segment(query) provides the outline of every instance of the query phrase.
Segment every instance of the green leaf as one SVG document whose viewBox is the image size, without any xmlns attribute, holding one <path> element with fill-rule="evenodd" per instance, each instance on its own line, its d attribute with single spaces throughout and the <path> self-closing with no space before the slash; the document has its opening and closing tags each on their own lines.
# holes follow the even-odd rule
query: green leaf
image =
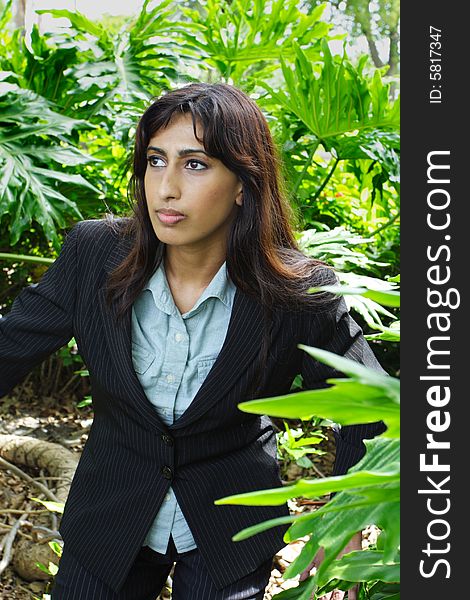
<svg viewBox="0 0 470 600">
<path fill-rule="evenodd" d="M 54 540 L 52 540 L 48 542 L 48 544 L 49 546 L 58 557 L 61 557 L 62 553 L 63 546 L 58 542 Z"/>
<path fill-rule="evenodd" d="M 395 500 L 396 494 L 391 495 L 390 498 L 385 497 L 384 501 L 357 507 L 357 498 L 375 488 L 358 488 L 353 494 L 349 491 L 340 492 L 327 504 L 307 518 L 295 521 L 285 535 L 286 543 L 307 535 L 313 535 L 318 545 L 313 548 L 315 552 L 320 542 L 325 549 L 325 559 L 317 574 L 320 585 L 328 580 L 326 574 L 335 557 L 354 533 L 363 529 L 368 525 L 374 524 L 386 530 L 387 534 L 385 538 L 384 555 L 386 561 L 392 561 L 396 555 L 399 544 L 400 530 L 399 510 L 400 502 Z M 358 464 L 351 468 L 349 473 L 365 470 L 379 470 L 386 469 L 389 463 L 396 463 L 398 471 L 399 452 L 400 446 L 398 440 L 392 440 L 379 437 L 364 442 L 367 448 L 367 453 Z M 299 573 L 301 569 L 295 561 L 286 571 L 285 576 L 292 577 Z"/>
<path fill-rule="evenodd" d="M 309 498 L 322 496 L 337 491 L 387 484 L 399 480 L 399 472 L 390 465 L 390 470 L 382 472 L 363 471 L 341 476 L 324 478 L 316 480 L 300 479 L 294 484 L 268 490 L 244 493 L 226 497 L 215 501 L 215 505 L 236 504 L 256 506 L 271 505 L 279 505 L 294 497 L 304 496 Z"/>
<path fill-rule="evenodd" d="M 22 147 L 24 153 L 34 157 L 40 157 L 42 160 L 49 159 L 57 163 L 68 166 L 77 166 L 83 164 L 88 164 L 96 162 L 102 162 L 95 158 L 85 154 L 72 146 L 68 147 L 57 146 L 53 147 L 35 145 L 30 147 L 26 146 Z"/>
<path fill-rule="evenodd" d="M 86 33 L 99 38 L 107 35 L 100 25 L 94 23 L 81 13 L 77 11 L 71 11 L 64 9 L 44 9 L 35 11 L 39 14 L 50 14 L 54 17 L 59 18 L 67 18 L 75 29 L 84 33 Z"/>
<path fill-rule="evenodd" d="M 281 592 L 275 596 L 276 600 L 311 600 L 312 594 L 316 588 L 315 580 L 311 577 L 299 583 L 297 587 L 290 588 Z"/>
<path fill-rule="evenodd" d="M 48 568 L 43 565 L 42 563 L 36 562 L 35 561 L 35 566 L 39 568 L 42 571 L 48 574 L 49 575 L 51 574 Z M 48 563 L 51 564 L 53 563 Z"/>
<path fill-rule="evenodd" d="M 299 344 L 298 347 L 304 350 L 311 356 L 317 360 L 334 368 L 334 369 L 352 377 L 359 382 L 385 390 L 395 397 L 397 402 L 399 402 L 399 381 L 387 375 L 384 375 L 376 370 L 365 366 L 355 361 L 319 348 Z"/>
<path fill-rule="evenodd" d="M 46 167 L 48 155 L 55 152 L 70 162 L 72 154 L 76 164 L 82 154 L 73 148 L 71 139 L 74 128 L 86 125 L 82 120 L 71 119 L 52 110 L 51 105 L 47 100 L 29 91 L 18 89 L 0 98 L 0 109 L 4 126 L 0 133 L 0 219 L 3 214 L 9 215 L 10 245 L 17 243 L 22 233 L 35 221 L 42 227 L 46 237 L 52 241 L 55 247 L 61 247 L 57 229 L 66 227 L 66 217 L 83 218 L 75 202 L 62 193 L 63 185 L 70 184 L 87 188 L 97 193 L 97 189 L 81 175 Z M 46 152 L 40 153 L 45 146 L 45 138 L 48 142 Z M 91 161 L 83 154 L 83 164 Z"/>
<path fill-rule="evenodd" d="M 329 286 L 321 286 L 310 288 L 307 292 L 312 293 L 322 291 L 326 291 L 338 295 L 360 295 L 366 298 L 369 298 L 382 305 L 393 307 L 400 307 L 400 294 L 396 291 L 390 291 L 370 290 L 363 288 L 355 288 L 344 286 L 339 286 L 331 285 Z"/>
<path fill-rule="evenodd" d="M 249 527 L 244 529 L 240 531 L 232 537 L 232 540 L 236 542 L 246 539 L 273 527 L 284 524 L 291 523 L 298 519 L 305 518 L 305 515 L 302 514 L 298 515 L 292 515 L 268 520 Z"/>
<path fill-rule="evenodd" d="M 400 342 L 400 321 L 398 320 L 391 323 L 389 327 L 375 327 L 381 330 L 381 334 L 373 334 L 365 335 L 364 337 L 369 340 L 380 340 L 396 342 Z"/>
<path fill-rule="evenodd" d="M 355 68 L 345 57 L 332 57 L 327 41 L 324 39 L 320 42 L 324 59 L 313 67 L 312 62 L 298 44 L 293 44 L 295 55 L 293 67 L 288 66 L 285 60 L 281 62 L 287 93 L 281 90 L 275 90 L 265 81 L 258 82 L 285 110 L 299 119 L 319 140 L 332 142 L 344 135 L 373 128 L 377 129 L 388 128 L 397 130 L 399 125 L 397 102 L 389 103 L 387 98 L 388 86 L 383 85 L 379 71 L 375 71 L 372 81 L 364 77 L 359 68 Z"/>
<path fill-rule="evenodd" d="M 399 543 L 399 520 L 398 515 L 399 507 L 398 478 L 400 451 L 399 441 L 378 437 L 371 440 L 364 440 L 367 450 L 366 455 L 351 469 L 348 475 L 337 477 L 336 481 L 346 478 L 350 485 L 352 474 L 365 472 L 386 473 L 391 465 L 395 465 L 393 481 L 378 488 L 373 485 L 340 492 L 331 501 L 315 512 L 269 520 L 238 532 L 234 537 L 234 541 L 242 540 L 276 525 L 292 522 L 293 524 L 285 536 L 286 543 L 307 535 L 316 534 L 312 544 L 317 544 L 320 539 L 329 547 L 333 545 L 336 555 L 352 535 L 369 524 L 374 523 L 387 529 L 387 534 L 385 538 L 384 553 L 386 560 L 392 560 L 396 553 Z M 295 489 L 293 485 L 268 491 L 269 504 L 273 494 Z M 303 570 L 294 564 L 286 577 L 293 576 Z M 253 498 L 247 498 L 246 504 L 253 504 Z M 333 529 L 338 534 L 339 542 L 335 539 Z M 265 490 L 251 494 L 263 495 Z M 216 503 L 224 503 L 226 498 Z"/>
<path fill-rule="evenodd" d="M 383 582 L 377 582 L 370 586 L 369 592 L 369 596 L 370 600 L 400 600 L 400 584 L 387 584 Z"/>
<path fill-rule="evenodd" d="M 296 459 L 296 462 L 300 467 L 305 468 L 311 468 L 313 465 L 312 461 L 307 457 L 303 455 L 302 455 Z"/>
<path fill-rule="evenodd" d="M 44 506 L 49 510 L 53 512 L 57 512 L 62 514 L 65 503 L 50 501 L 42 500 L 38 498 L 34 497 L 30 497 L 30 499 L 35 501 L 38 502 Z"/>
<path fill-rule="evenodd" d="M 326 437 L 323 435 L 319 436 L 317 436 L 303 437 L 299 439 L 292 442 L 292 446 L 295 447 L 302 447 L 310 445 L 314 445 L 320 443 Z"/>
<path fill-rule="evenodd" d="M 313 416 L 327 418 L 344 425 L 348 425 L 383 420 L 389 428 L 385 434 L 389 437 L 398 437 L 400 422 L 399 413 L 400 389 L 399 381 L 354 361 L 321 349 L 298 345 L 298 347 L 305 350 L 314 358 L 329 365 L 338 371 L 351 375 L 354 379 L 328 379 L 327 382 L 334 384 L 332 387 L 305 391 L 271 398 L 259 399 L 238 404 L 240 410 L 256 414 L 266 414 L 277 417 L 309 419 Z"/>
<path fill-rule="evenodd" d="M 400 582 L 400 562 L 384 562 L 384 557 L 381 551 L 358 551 L 347 554 L 334 562 L 328 571 L 328 578 L 335 579 L 345 580 L 349 582 L 374 581 L 383 581 L 389 583 Z"/>
<path fill-rule="evenodd" d="M 196 46 L 199 50 L 197 59 L 203 58 L 205 64 L 216 69 L 223 80 L 232 82 L 236 85 L 252 86 L 252 75 L 267 77 L 276 67 L 281 55 L 293 56 L 296 44 L 307 45 L 319 57 L 318 40 L 327 35 L 332 25 L 319 21 L 326 5 L 324 4 L 307 14 L 300 9 L 296 0 L 275 0 L 271 2 L 244 0 L 239 0 L 232 2 L 225 0 L 208 0 L 198 4 L 198 11 L 182 6 L 182 11 L 189 21 L 181 31 L 182 48 L 193 50 Z"/>
</svg>

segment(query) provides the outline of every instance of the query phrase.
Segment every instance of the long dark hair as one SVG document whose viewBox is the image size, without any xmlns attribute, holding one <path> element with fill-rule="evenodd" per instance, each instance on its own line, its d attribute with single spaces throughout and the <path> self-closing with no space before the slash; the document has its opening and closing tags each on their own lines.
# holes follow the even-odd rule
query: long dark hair
<svg viewBox="0 0 470 600">
<path fill-rule="evenodd" d="M 307 294 L 308 287 L 334 282 L 334 275 L 322 262 L 305 256 L 299 249 L 293 233 L 295 216 L 287 199 L 280 173 L 280 160 L 266 120 L 258 105 L 239 89 L 222 83 L 212 84 L 194 83 L 164 94 L 152 103 L 142 116 L 137 126 L 133 159 L 133 170 L 128 189 L 134 215 L 124 221 L 124 228 L 109 218 L 108 223 L 123 235 L 132 235 L 133 245 L 127 257 L 110 275 L 107 282 L 107 302 L 116 302 L 119 318 L 129 309 L 161 262 L 165 245 L 156 237 L 148 212 L 144 186 L 144 178 L 147 164 L 146 153 L 149 141 L 156 132 L 168 125 L 173 116 L 190 113 L 196 138 L 196 126 L 201 124 L 203 138 L 199 139 L 208 154 L 218 159 L 241 179 L 243 190 L 243 203 L 238 210 L 228 236 L 226 259 L 228 273 L 235 286 L 259 301 L 264 308 L 265 325 L 264 347 L 261 355 L 265 357 L 269 343 L 269 330 L 273 309 L 281 307 L 296 311 L 307 308 L 318 310 L 330 309 L 335 300 L 331 294 Z"/>
</svg>

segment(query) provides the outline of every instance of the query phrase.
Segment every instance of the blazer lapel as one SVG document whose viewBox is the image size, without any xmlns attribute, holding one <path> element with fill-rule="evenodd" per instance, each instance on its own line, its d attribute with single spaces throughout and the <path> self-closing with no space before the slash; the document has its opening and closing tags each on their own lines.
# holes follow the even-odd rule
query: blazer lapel
<svg viewBox="0 0 470 600">
<path fill-rule="evenodd" d="M 132 360 L 131 335 L 131 307 L 127 310 L 120 321 L 117 320 L 117 310 L 114 303 L 109 307 L 105 299 L 104 281 L 98 292 L 98 302 L 101 313 L 111 363 L 114 367 L 114 372 L 118 388 L 121 392 L 125 390 L 126 395 L 144 419 L 157 429 L 163 431 L 167 431 L 167 427 L 159 417 L 154 407 L 147 397 L 135 372 Z M 133 241 L 129 239 L 122 238 L 114 247 L 104 265 L 106 276 L 123 261 L 130 251 Z"/>
<path fill-rule="evenodd" d="M 234 299 L 231 316 L 225 340 L 218 356 L 208 375 L 188 408 L 169 428 L 170 430 L 182 428 L 201 417 L 213 404 L 226 395 L 239 378 L 244 375 L 246 370 L 260 349 L 263 328 L 262 317 L 262 308 L 260 304 L 237 288 Z"/>
</svg>

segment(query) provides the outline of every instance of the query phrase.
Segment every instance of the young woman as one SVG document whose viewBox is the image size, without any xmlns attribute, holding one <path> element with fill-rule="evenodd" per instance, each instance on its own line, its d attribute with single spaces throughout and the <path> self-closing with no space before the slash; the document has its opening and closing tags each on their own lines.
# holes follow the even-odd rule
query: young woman
<svg viewBox="0 0 470 600">
<path fill-rule="evenodd" d="M 10 391 L 34 366 L 74 336 L 90 374 L 95 417 L 70 490 L 60 527 L 64 548 L 52 595 L 52 600 L 155 600 L 175 562 L 173 600 L 231 600 L 262 599 L 269 578 L 274 554 L 285 545 L 282 537 L 288 526 L 276 527 L 242 542 L 234 543 L 231 536 L 245 527 L 289 513 L 287 505 L 270 507 L 215 506 L 214 500 L 232 494 L 281 486 L 274 429 L 270 419 L 241 412 L 236 405 L 244 400 L 288 393 L 295 376 L 301 372 L 305 389 L 324 386 L 327 378 L 339 374 L 296 348 L 299 343 L 322 347 L 380 369 L 344 302 L 325 294 L 307 294 L 308 287 L 336 281 L 331 269 L 299 252 L 292 231 L 292 215 L 281 189 L 278 159 L 266 120 L 255 102 L 238 90 L 225 84 L 193 84 L 161 96 L 143 114 L 136 132 L 133 173 L 130 185 L 134 214 L 129 218 L 82 221 L 69 232 L 59 256 L 38 284 L 23 290 L 7 316 L 0 320 L 0 396 Z M 364 454 L 363 440 L 384 431 L 382 423 L 342 428 L 337 435 L 336 475 L 344 472 Z"/>
</svg>

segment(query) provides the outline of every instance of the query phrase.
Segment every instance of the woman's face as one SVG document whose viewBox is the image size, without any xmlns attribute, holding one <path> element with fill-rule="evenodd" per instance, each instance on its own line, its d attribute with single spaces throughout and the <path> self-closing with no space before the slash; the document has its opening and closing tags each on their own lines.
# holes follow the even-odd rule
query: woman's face
<svg viewBox="0 0 470 600">
<path fill-rule="evenodd" d="M 159 240 L 171 246 L 183 246 L 196 250 L 204 250 L 220 244 L 225 246 L 230 226 L 242 201 L 242 185 L 238 177 L 220 161 L 206 154 L 203 146 L 196 138 L 193 131 L 193 123 L 190 115 L 180 115 L 171 120 L 167 127 L 157 131 L 150 141 L 147 150 L 147 164 L 144 182 L 148 211 L 155 233 Z M 198 127 L 197 134 L 202 139 L 201 131 Z"/>
</svg>

